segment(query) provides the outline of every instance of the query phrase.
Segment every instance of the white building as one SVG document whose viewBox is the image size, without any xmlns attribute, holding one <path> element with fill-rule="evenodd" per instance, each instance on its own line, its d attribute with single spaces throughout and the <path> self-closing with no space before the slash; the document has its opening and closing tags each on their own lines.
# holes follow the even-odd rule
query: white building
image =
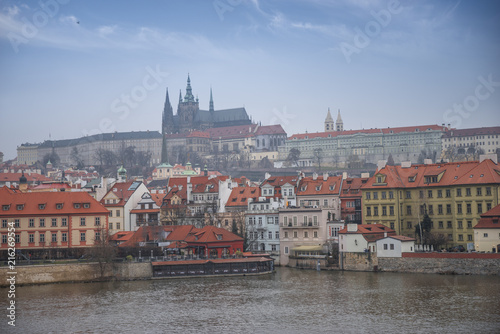
<svg viewBox="0 0 500 334">
<path fill-rule="evenodd" d="M 377 257 L 401 257 L 403 252 L 415 252 L 415 239 L 410 237 L 402 236 L 389 236 L 381 239 L 376 240 L 376 247 Z"/>
</svg>

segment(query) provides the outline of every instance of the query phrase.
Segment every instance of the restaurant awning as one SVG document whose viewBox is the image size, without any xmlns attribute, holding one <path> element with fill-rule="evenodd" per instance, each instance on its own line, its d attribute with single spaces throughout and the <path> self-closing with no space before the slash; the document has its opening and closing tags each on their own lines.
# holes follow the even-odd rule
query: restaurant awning
<svg viewBox="0 0 500 334">
<path fill-rule="evenodd" d="M 300 246 L 293 248 L 292 247 L 292 251 L 322 251 L 323 249 L 323 247 L 319 245 L 310 246 L 302 245 L 304 246 Z"/>
</svg>

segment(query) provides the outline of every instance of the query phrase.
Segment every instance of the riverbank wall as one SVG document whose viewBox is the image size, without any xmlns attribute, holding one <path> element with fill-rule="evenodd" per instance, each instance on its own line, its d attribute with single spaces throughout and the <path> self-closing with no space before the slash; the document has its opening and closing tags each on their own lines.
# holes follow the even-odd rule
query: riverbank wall
<svg viewBox="0 0 500 334">
<path fill-rule="evenodd" d="M 0 267 L 0 277 L 8 277 L 15 276 L 16 285 L 26 285 L 55 283 L 78 282 L 86 282 L 104 280 L 132 280 L 149 279 L 153 276 L 151 264 L 148 262 L 126 262 L 122 263 L 112 263 L 103 268 L 101 274 L 101 268 L 98 263 L 53 264 L 43 265 L 17 266 L 14 270 L 4 267 Z M 0 280 L 0 287 L 5 287 L 10 283 L 5 280 Z"/>
<path fill-rule="evenodd" d="M 414 273 L 439 274 L 476 275 L 500 275 L 500 254 L 496 253 L 440 253 L 436 252 L 430 253 L 402 253 L 402 257 L 377 257 L 376 253 L 367 253 L 341 253 L 340 258 L 340 269 L 348 271 L 370 271 L 391 272 Z"/>
</svg>

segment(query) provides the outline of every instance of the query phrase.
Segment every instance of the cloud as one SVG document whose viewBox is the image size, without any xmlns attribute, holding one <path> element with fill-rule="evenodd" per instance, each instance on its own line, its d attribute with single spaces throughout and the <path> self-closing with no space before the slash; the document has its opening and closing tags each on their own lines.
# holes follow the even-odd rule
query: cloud
<svg viewBox="0 0 500 334">
<path fill-rule="evenodd" d="M 14 17 L 18 15 L 20 11 L 20 8 L 15 5 L 14 5 L 10 7 L 5 7 L 4 10 L 7 14 L 10 17 Z"/>
<path fill-rule="evenodd" d="M 111 26 L 102 26 L 97 29 L 98 34 L 102 37 L 105 37 L 114 33 L 117 28 L 117 26 L 115 25 Z"/>
<path fill-rule="evenodd" d="M 75 16 L 71 15 L 67 16 L 61 16 L 59 19 L 60 22 L 64 24 L 77 24 L 79 21 Z"/>
</svg>

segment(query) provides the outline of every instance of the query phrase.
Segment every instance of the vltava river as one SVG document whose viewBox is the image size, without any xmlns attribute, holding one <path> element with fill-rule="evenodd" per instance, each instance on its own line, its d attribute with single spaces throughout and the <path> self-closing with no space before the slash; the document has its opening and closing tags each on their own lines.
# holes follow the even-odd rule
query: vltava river
<svg viewBox="0 0 500 334">
<path fill-rule="evenodd" d="M 15 329 L 8 328 L 5 307 L 0 326 L 0 333 L 183 333 L 423 333 L 500 333 L 500 278 L 496 276 L 449 276 L 413 274 L 313 271 L 279 268 L 275 274 L 263 276 L 177 279 L 147 281 L 69 284 L 18 287 L 16 293 L 17 318 Z M 6 297 L 7 289 L 0 289 L 0 293 Z"/>
</svg>

